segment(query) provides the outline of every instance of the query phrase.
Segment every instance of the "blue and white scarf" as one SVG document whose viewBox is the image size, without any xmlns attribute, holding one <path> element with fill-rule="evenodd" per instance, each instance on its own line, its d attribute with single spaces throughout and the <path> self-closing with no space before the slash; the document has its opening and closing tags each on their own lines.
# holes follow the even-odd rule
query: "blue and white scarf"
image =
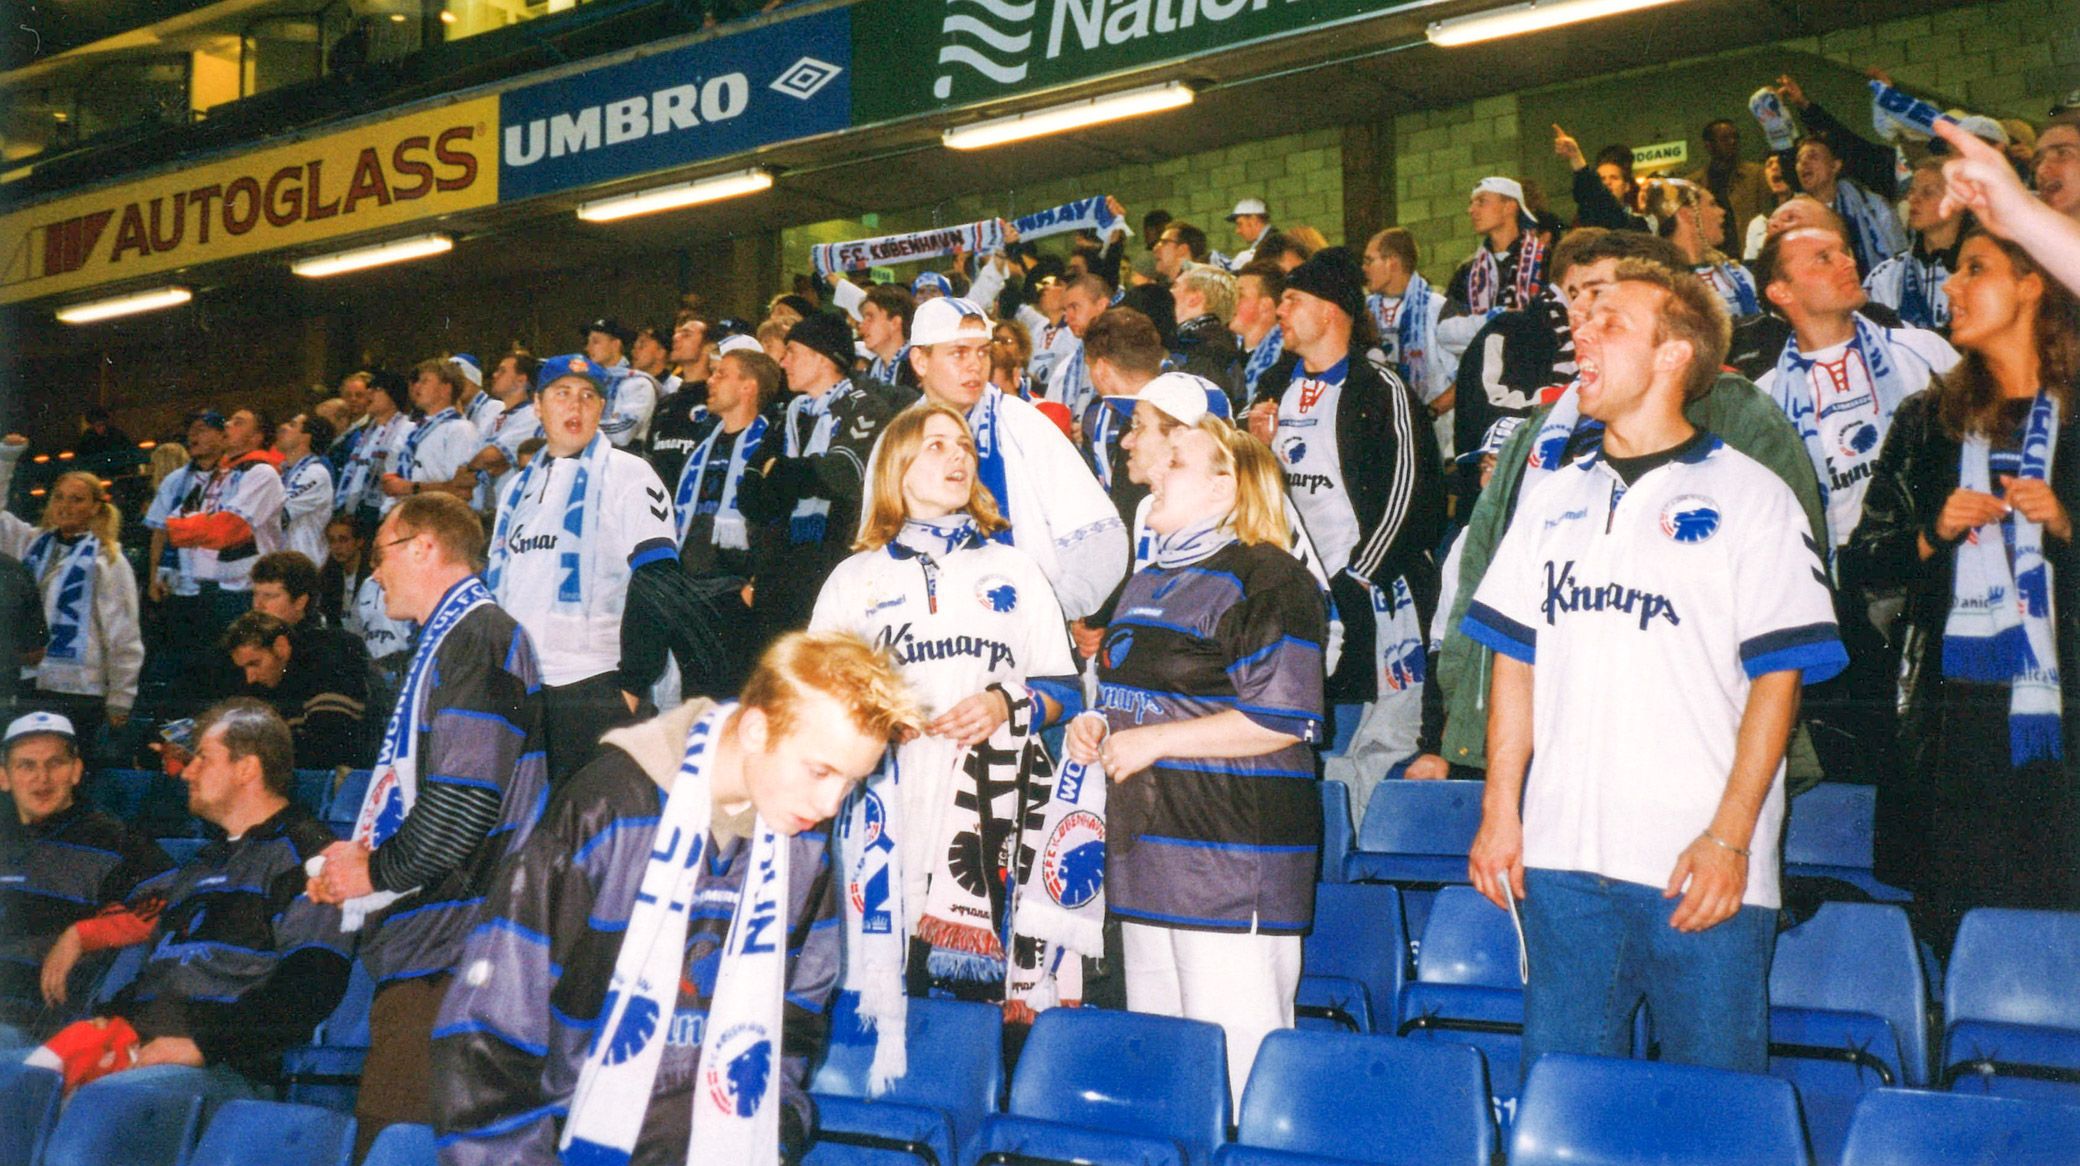
<svg viewBox="0 0 2080 1166">
<path fill-rule="evenodd" d="M 1770 395 L 1799 432 L 1815 470 L 1825 511 L 1828 507 L 1832 489 L 1829 457 L 1817 424 L 1817 391 L 1810 376 L 1814 362 L 1800 353 L 1795 333 L 1787 339 L 1770 381 Z M 1889 427 L 1900 403 L 1909 393 L 1882 330 L 1860 314 L 1853 314 L 1854 333 L 1848 348 L 1860 356 L 1871 378 L 1881 430 Z M 1830 547 L 1837 544 L 1843 532 L 1830 531 Z M 1874 459 L 1879 451 L 1875 443 L 1865 455 Z"/>
<path fill-rule="evenodd" d="M 400 828 L 416 803 L 420 760 L 416 751 L 434 660 L 446 635 L 468 614 L 493 602 L 490 592 L 476 576 L 451 586 L 427 621 L 409 663 L 397 702 L 388 719 L 371 781 L 358 811 L 351 839 L 373 849 L 380 846 Z M 419 888 L 398 892 L 377 891 L 342 903 L 342 931 L 359 931 L 367 917 Z"/>
<path fill-rule="evenodd" d="M 1250 354 L 1245 364 L 1244 371 L 1246 397 L 1254 398 L 1260 378 L 1277 362 L 1283 352 L 1283 338 L 1282 325 L 1275 325 Z"/>
<path fill-rule="evenodd" d="M 859 270 L 878 264 L 895 264 L 947 256 L 959 251 L 980 255 L 1002 251 L 1005 239 L 1002 220 L 992 218 L 954 226 L 811 246 L 811 258 L 819 279 L 835 271 Z"/>
<path fill-rule="evenodd" d="M 85 534 L 68 548 L 61 546 L 55 532 L 46 530 L 34 539 L 21 560 L 33 578 L 42 583 L 55 550 L 63 556 L 53 569 L 59 574 L 55 597 L 46 607 L 48 638 L 45 648 L 45 661 L 77 664 L 84 660 L 93 612 L 99 554 L 102 544 L 92 533 Z"/>
<path fill-rule="evenodd" d="M 1007 526 L 992 537 L 1008 545 L 1012 542 L 1011 531 L 1015 506 L 1021 513 L 1026 510 L 1025 499 L 1014 497 L 1005 450 L 1005 437 L 1000 431 L 1002 423 L 998 410 L 1003 394 L 993 386 L 985 386 L 982 398 L 970 410 L 966 418 L 972 433 L 977 461 L 977 478 L 990 492 Z"/>
<path fill-rule="evenodd" d="M 1522 310 L 1528 308 L 1543 286 L 1544 266 L 1544 246 L 1538 239 L 1536 221 L 1524 214 L 1519 219 L 1520 236 L 1512 246 L 1518 253 L 1511 283 L 1507 289 L 1501 283 L 1501 261 L 1484 240 L 1471 258 L 1467 291 L 1469 308 L 1474 315 L 1484 315 L 1503 310 Z"/>
<path fill-rule="evenodd" d="M 511 601 L 504 590 L 506 566 L 511 555 L 509 537 L 514 516 L 525 503 L 528 491 L 538 476 L 542 480 L 538 505 L 549 506 L 547 494 L 556 460 L 576 460 L 568 491 L 561 503 L 558 550 L 558 582 L 551 609 L 558 614 L 583 615 L 587 607 L 586 582 L 603 574 L 592 560 L 601 552 L 601 539 L 594 537 L 598 507 L 586 504 L 594 484 L 603 485 L 612 447 L 603 434 L 597 434 L 574 459 L 556 459 L 544 452 L 530 462 L 507 492 L 512 504 L 500 506 L 489 550 L 485 580 L 493 596 L 501 602 Z"/>
<path fill-rule="evenodd" d="M 1977 683 L 2010 685 L 2011 764 L 2062 758 L 2062 699 L 2057 651 L 2051 568 L 2043 552 L 2043 529 L 2015 509 L 1999 522 L 1974 528 L 1955 551 L 1952 603 L 1941 646 L 1944 676 Z M 2028 417 L 2016 479 L 2047 480 L 2059 430 L 2059 408 L 2052 395 L 2040 391 Z M 1961 444 L 1959 488 L 1994 494 L 1990 439 L 1986 434 L 1972 434 Z"/>
<path fill-rule="evenodd" d="M 1723 259 L 1719 261 L 1700 264 L 1692 269 L 1709 286 L 1718 293 L 1736 321 L 1761 313 L 1758 289 L 1751 274 L 1741 265 Z"/>
<path fill-rule="evenodd" d="M 1565 463 L 1567 448 L 1577 431 L 1583 427 L 1578 381 L 1569 384 L 1541 421 L 1533 442 L 1519 488 L 1520 497 L 1538 482 Z M 1588 427 L 1600 430 L 1602 423 L 1592 420 L 1587 423 Z"/>
<path fill-rule="evenodd" d="M 832 404 L 840 396 L 850 391 L 850 381 L 842 379 L 817 396 L 800 395 L 789 402 L 785 419 L 784 450 L 788 457 L 806 457 L 827 453 L 835 423 Z M 827 498 L 805 497 L 797 501 L 789 521 L 789 542 L 796 545 L 823 542 L 831 503 Z"/>
<path fill-rule="evenodd" d="M 362 434 L 349 457 L 336 495 L 335 506 L 337 510 L 349 510 L 362 506 L 364 498 L 387 467 L 386 462 L 400 426 L 411 424 L 409 415 L 399 410 L 384 422 L 378 423 L 371 420 L 361 430 Z"/>
<path fill-rule="evenodd" d="M 1059 393 L 1053 397 L 1069 411 L 1073 424 L 1079 424 L 1095 393 L 1095 389 L 1091 381 L 1083 348 L 1080 341 L 1055 373 L 1059 375 Z"/>
<path fill-rule="evenodd" d="M 626 1166 L 637 1146 L 679 1000 L 695 893 L 712 851 L 713 767 L 727 719 L 738 706 L 725 703 L 702 716 L 690 730 L 680 768 L 665 802 L 594 1035 L 574 1090 L 560 1145 L 562 1161 L 573 1166 Z M 779 1160 L 789 842 L 761 818 L 753 828 L 746 876 L 721 953 L 700 1050 L 685 1161 L 774 1166 Z"/>
<path fill-rule="evenodd" d="M 1111 212 L 1108 196 L 1098 195 L 1083 198 L 1022 216 L 1011 222 L 1023 242 L 1079 230 L 1092 230 L 1103 238 L 1116 229 L 1132 234 L 1122 219 Z"/>
<path fill-rule="evenodd" d="M 1427 399 L 1428 359 L 1435 346 L 1433 314 L 1430 307 L 1435 294 L 1421 274 L 1413 274 L 1390 320 L 1380 318 L 1388 315 L 1383 297 L 1379 297 L 1375 313 L 1383 336 L 1393 334 L 1396 342 L 1395 361 L 1405 383 L 1421 397 Z"/>
<path fill-rule="evenodd" d="M 712 543 L 725 549 L 742 550 L 748 548 L 748 528 L 736 501 L 745 473 L 749 454 L 758 447 L 769 424 L 768 418 L 761 413 L 735 437 L 723 492 L 713 515 Z M 675 491 L 676 541 L 683 546 L 693 520 L 697 514 L 705 473 L 716 442 L 724 435 L 720 421 L 683 464 Z"/>
<path fill-rule="evenodd" d="M 408 478 L 412 477 L 418 470 L 417 452 L 424 441 L 438 426 L 451 421 L 462 421 L 461 414 L 451 406 L 426 418 L 406 439 L 396 472 Z"/>
<path fill-rule="evenodd" d="M 892 356 L 888 358 L 874 356 L 869 363 L 866 375 L 868 379 L 894 384 L 907 362 L 912 346 L 905 344 Z"/>
<path fill-rule="evenodd" d="M 1879 264 L 1908 245 L 1906 232 L 1892 203 L 1849 179 L 1843 178 L 1838 181 L 1832 206 L 1848 226 L 1852 246 L 1861 272 L 1867 273 Z"/>
</svg>

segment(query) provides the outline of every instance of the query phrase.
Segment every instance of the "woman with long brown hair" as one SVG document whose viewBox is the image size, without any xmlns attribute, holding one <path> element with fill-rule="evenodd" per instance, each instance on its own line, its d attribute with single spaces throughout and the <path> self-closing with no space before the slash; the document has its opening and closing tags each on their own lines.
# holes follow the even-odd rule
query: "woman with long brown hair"
<svg viewBox="0 0 2080 1166">
<path fill-rule="evenodd" d="M 82 755 L 91 756 L 95 736 L 104 721 L 122 726 L 135 703 L 144 656 L 137 581 L 120 545 L 121 515 L 102 480 L 91 472 L 71 471 L 60 475 L 50 486 L 40 527 L 0 509 L 0 551 L 20 559 L 29 569 L 41 590 L 49 633 L 28 702 L 65 715 L 73 722 Z M 16 458 L 0 456 L 0 498 L 5 498 Z M 26 445 L 18 434 L 3 439 L 10 449 Z"/>
<path fill-rule="evenodd" d="M 2080 557 L 2074 550 L 2074 514 L 2080 511 L 2080 422 L 2076 422 L 2076 379 L 2080 379 L 2080 331 L 2074 298 L 2016 246 L 1976 231 L 1961 245 L 1958 270 L 1944 286 L 1952 307 L 1952 341 L 1965 359 L 1935 386 L 1902 404 L 1883 448 L 1860 524 L 1841 557 L 1842 583 L 1907 587 L 1904 645 L 1907 705 L 1901 728 L 1905 771 L 1879 792 L 1879 876 L 1914 889 L 1924 934 L 1945 950 L 1964 911 L 1983 904 L 2074 909 L 2080 898 L 2080 709 Z"/>
</svg>

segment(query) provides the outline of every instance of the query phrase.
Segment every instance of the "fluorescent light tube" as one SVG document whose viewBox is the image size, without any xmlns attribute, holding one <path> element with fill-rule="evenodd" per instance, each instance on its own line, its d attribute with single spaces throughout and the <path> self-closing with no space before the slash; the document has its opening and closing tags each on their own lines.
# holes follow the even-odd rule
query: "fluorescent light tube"
<svg viewBox="0 0 2080 1166">
<path fill-rule="evenodd" d="M 313 278 L 321 278 L 444 253 L 453 249 L 454 239 L 446 234 L 429 234 L 292 262 L 291 269 L 297 275 Z"/>
<path fill-rule="evenodd" d="M 761 167 L 581 203 L 577 209 L 578 218 L 591 222 L 605 222 L 692 206 L 750 194 L 769 189 L 774 183 L 773 173 Z"/>
<path fill-rule="evenodd" d="M 944 130 L 941 140 L 947 148 L 964 150 L 985 148 L 1191 105 L 1196 95 L 1192 87 L 1179 82 L 1169 82 Z"/>
<path fill-rule="evenodd" d="M 60 321 L 70 324 L 85 324 L 175 306 L 190 301 L 193 297 L 191 289 L 183 286 L 168 286 L 133 294 L 69 306 L 57 310 L 56 316 Z"/>
<path fill-rule="evenodd" d="M 1533 0 L 1523 3 L 1431 23 L 1426 30 L 1429 41 L 1438 47 L 1453 47 L 1494 39 L 1509 37 L 1666 4 L 1673 0 Z"/>
</svg>

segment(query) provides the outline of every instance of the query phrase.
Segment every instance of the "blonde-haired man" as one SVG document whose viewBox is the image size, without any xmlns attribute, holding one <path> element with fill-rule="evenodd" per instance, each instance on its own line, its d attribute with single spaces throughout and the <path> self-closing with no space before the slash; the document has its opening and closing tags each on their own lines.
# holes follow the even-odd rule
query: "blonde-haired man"
<svg viewBox="0 0 2080 1166">
<path fill-rule="evenodd" d="M 603 752 L 560 791 L 484 906 L 436 1025 L 433 1108 L 449 1166 L 577 1160 L 769 1162 L 800 1157 L 811 1128 L 805 1085 L 809 1060 L 824 1043 L 824 1007 L 840 972 L 837 884 L 828 861 L 827 825 L 854 784 L 875 769 L 891 739 L 921 730 L 922 720 L 887 655 L 852 635 L 792 633 L 768 648 L 736 703 L 695 699 L 654 719 L 608 733 Z"/>
</svg>

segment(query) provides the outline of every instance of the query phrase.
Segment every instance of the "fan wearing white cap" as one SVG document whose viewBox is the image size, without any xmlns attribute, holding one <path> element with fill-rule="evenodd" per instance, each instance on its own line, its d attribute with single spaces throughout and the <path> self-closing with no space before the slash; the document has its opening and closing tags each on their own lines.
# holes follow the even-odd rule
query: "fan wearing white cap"
<svg viewBox="0 0 2080 1166">
<path fill-rule="evenodd" d="M 1155 325 L 1144 313 L 1123 306 L 1101 313 L 1086 331 L 1084 354 L 1091 381 L 1099 396 L 1098 403 L 1083 416 L 1085 452 L 1123 520 L 1130 521 L 1147 490 L 1147 477 L 1129 475 L 1125 464 L 1129 457 L 1121 439 L 1138 420 L 1137 394 L 1162 375 L 1169 354 Z M 1214 399 L 1200 401 L 1194 414 L 1211 411 L 1224 418 L 1232 416 L 1229 402 L 1218 386 L 1213 386 Z"/>
<path fill-rule="evenodd" d="M 979 480 L 989 488 L 1003 517 L 1009 522 L 1008 541 L 1036 559 L 1055 590 L 1066 617 L 1075 620 L 1097 609 L 1127 572 L 1128 552 L 1125 524 L 1069 439 L 1032 404 L 1004 393 L 989 381 L 992 325 L 986 311 L 972 300 L 941 296 L 918 306 L 912 321 L 910 358 L 927 399 L 962 413 L 974 435 Z M 872 513 L 871 498 L 862 513 Z"/>
<path fill-rule="evenodd" d="M 448 358 L 460 373 L 464 383 L 457 401 L 458 412 L 476 428 L 482 440 L 489 440 L 505 407 L 501 401 L 485 389 L 483 366 L 473 354 L 455 353 Z"/>
<path fill-rule="evenodd" d="M 1238 271 L 1253 259 L 1256 245 L 1270 228 L 1270 218 L 1267 204 L 1262 198 L 1241 198 L 1226 217 L 1246 246 L 1228 259 L 1227 267 L 1231 271 Z"/>
<path fill-rule="evenodd" d="M 1482 237 L 1480 246 L 1455 272 L 1447 291 L 1448 315 L 1488 316 L 1498 311 L 1527 309 L 1545 281 L 1545 249 L 1540 241 L 1520 183 L 1508 177 L 1490 176 L 1475 184 L 1469 199 L 1468 216 L 1473 230 Z"/>
<path fill-rule="evenodd" d="M 97 914 L 105 904 L 122 903 L 138 883 L 171 867 L 170 860 L 145 832 L 133 828 L 75 798 L 84 769 L 71 721 L 53 712 L 36 712 L 14 719 L 5 730 L 0 791 L 10 795 L 13 813 L 0 813 L 0 1021 L 31 1026 L 47 1017 L 46 1002 L 62 1002 L 69 994 L 68 975 L 78 951 L 61 961 L 47 989 L 40 981 L 48 954 L 74 925 Z"/>
</svg>

